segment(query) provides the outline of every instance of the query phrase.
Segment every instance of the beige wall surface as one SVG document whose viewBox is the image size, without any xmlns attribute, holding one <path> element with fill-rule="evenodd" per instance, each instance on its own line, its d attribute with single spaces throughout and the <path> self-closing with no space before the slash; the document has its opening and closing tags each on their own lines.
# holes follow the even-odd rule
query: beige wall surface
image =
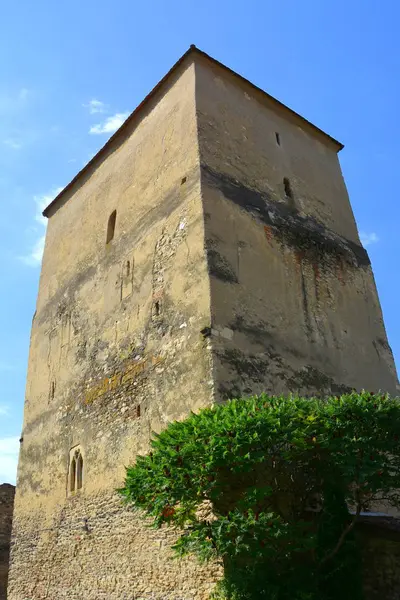
<svg viewBox="0 0 400 600">
<path fill-rule="evenodd" d="M 196 65 L 196 92 L 207 250 L 211 280 L 213 343 L 219 392 L 222 398 L 265 391 L 272 393 L 340 393 L 350 388 L 399 392 L 392 353 L 388 343 L 369 259 L 366 251 L 362 248 L 337 157 L 338 146 L 329 138 L 291 116 L 273 101 L 223 69 L 200 58 Z M 289 180 L 293 198 L 285 196 L 284 177 Z"/>
<path fill-rule="evenodd" d="M 35 316 L 33 321 L 14 525 L 14 545 L 9 591 L 10 600 L 47 597 L 58 598 L 122 598 L 126 594 L 162 586 L 168 578 L 169 588 L 184 589 L 188 584 L 184 569 L 173 564 L 166 567 L 156 550 L 155 537 L 135 518 L 122 509 L 112 493 L 122 484 L 126 465 L 132 463 L 137 453 L 147 450 L 151 431 L 159 431 L 166 423 L 212 402 L 213 386 L 208 342 L 199 332 L 210 323 L 209 287 L 204 249 L 204 233 L 200 186 L 194 87 L 194 66 L 187 60 L 164 91 L 159 93 L 93 168 L 51 209 Z M 83 490 L 69 494 L 68 474 L 71 449 L 80 448 L 84 464 Z M 114 239 L 106 245 L 107 222 L 113 211 L 117 211 Z M 91 534 L 82 529 L 86 518 Z M 196 599 L 205 591 L 199 584 Z M 75 562 L 80 556 L 79 577 Z"/>
</svg>

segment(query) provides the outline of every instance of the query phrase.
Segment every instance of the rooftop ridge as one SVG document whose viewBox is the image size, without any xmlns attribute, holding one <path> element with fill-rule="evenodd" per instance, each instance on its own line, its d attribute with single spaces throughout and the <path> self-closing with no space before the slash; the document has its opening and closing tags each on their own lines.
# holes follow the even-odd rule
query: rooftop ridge
<svg viewBox="0 0 400 600">
<path fill-rule="evenodd" d="M 51 209 L 65 192 L 69 190 L 90 167 L 95 164 L 99 157 L 103 155 L 117 138 L 123 133 L 128 126 L 140 112 L 163 86 L 170 77 L 186 59 L 190 55 L 196 53 L 221 68 L 248 85 L 255 90 L 274 102 L 279 107 L 287 111 L 309 127 L 310 127 L 328 139 L 338 147 L 338 152 L 343 149 L 344 145 L 340 142 L 306 119 L 289 107 L 266 92 L 238 73 L 219 61 L 198 48 L 192 43 L 187 51 L 181 56 L 164 76 L 145 97 L 122 124 L 97 152 L 61 191 L 43 211 L 43 216 L 48 217 Z"/>
</svg>

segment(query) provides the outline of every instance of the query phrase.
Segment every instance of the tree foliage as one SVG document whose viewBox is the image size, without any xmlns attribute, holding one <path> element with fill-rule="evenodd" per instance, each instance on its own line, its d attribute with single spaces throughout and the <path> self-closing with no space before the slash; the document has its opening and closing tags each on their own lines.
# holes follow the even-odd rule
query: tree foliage
<svg viewBox="0 0 400 600">
<path fill-rule="evenodd" d="M 272 600 L 361 599 L 360 566 L 354 528 L 360 513 L 378 501 L 398 507 L 400 503 L 400 400 L 365 392 L 324 399 L 291 397 L 270 397 L 263 395 L 246 399 L 236 399 L 190 415 L 186 420 L 172 423 L 151 441 L 151 453 L 138 457 L 135 465 L 127 468 L 124 488 L 119 490 L 128 504 L 144 512 L 156 527 L 168 524 L 178 528 L 181 534 L 173 548 L 178 556 L 193 554 L 203 561 L 213 559 L 220 560 L 224 567 L 224 578 L 220 585 L 220 593 L 226 597 L 239 600 L 262 598 Z"/>
</svg>

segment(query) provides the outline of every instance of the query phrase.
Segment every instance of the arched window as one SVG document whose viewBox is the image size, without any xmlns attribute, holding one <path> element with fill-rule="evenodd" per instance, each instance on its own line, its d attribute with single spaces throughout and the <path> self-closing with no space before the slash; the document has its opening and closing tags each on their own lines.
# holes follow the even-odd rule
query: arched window
<svg viewBox="0 0 400 600">
<path fill-rule="evenodd" d="M 82 488 L 83 482 L 83 467 L 84 463 L 83 458 L 81 451 L 79 447 L 74 447 L 70 452 L 69 480 L 68 485 L 69 492 L 73 494 L 74 493 Z"/>
<path fill-rule="evenodd" d="M 111 214 L 108 221 L 107 229 L 106 244 L 110 243 L 114 237 L 116 221 L 116 210 L 114 210 Z"/>
</svg>

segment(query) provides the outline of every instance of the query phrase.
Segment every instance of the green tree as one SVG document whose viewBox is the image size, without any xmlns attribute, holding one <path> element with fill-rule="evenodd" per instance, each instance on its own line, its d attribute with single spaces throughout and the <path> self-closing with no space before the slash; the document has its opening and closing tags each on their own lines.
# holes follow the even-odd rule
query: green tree
<svg viewBox="0 0 400 600">
<path fill-rule="evenodd" d="M 135 465 L 127 468 L 125 486 L 120 491 L 126 502 L 151 518 L 153 526 L 171 525 L 181 531 L 174 548 L 178 557 L 193 553 L 202 561 L 217 559 L 224 565 L 224 577 L 218 588 L 221 597 L 243 600 L 262 598 L 270 600 L 357 600 L 362 598 L 360 564 L 354 529 L 360 513 L 376 501 L 384 501 L 397 508 L 400 503 L 400 400 L 364 392 L 323 399 L 261 396 L 234 400 L 190 415 L 186 420 L 172 423 L 160 434 L 154 436 L 150 454 L 138 457 Z"/>
</svg>

